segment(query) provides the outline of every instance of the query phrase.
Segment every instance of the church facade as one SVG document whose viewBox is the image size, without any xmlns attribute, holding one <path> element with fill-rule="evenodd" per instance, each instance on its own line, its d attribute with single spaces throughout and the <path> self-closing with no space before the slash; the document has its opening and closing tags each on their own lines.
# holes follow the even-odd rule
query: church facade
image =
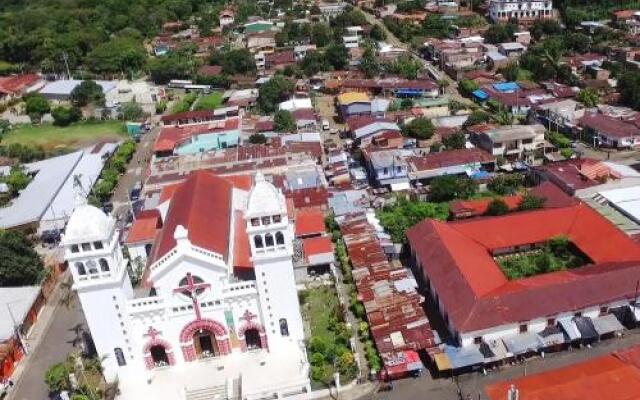
<svg viewBox="0 0 640 400">
<path fill-rule="evenodd" d="M 65 252 L 83 310 L 108 381 L 120 380 L 123 398 L 178 390 L 178 397 L 172 394 L 165 398 L 189 398 L 189 393 L 223 393 L 223 398 L 262 399 L 265 395 L 280 397 L 309 394 L 308 364 L 303 342 L 304 334 L 292 263 L 293 229 L 289 221 L 284 196 L 258 172 L 253 181 L 226 178 L 200 171 L 191 174 L 183 183 L 171 188 L 169 197 L 157 207 L 163 221 L 157 232 L 139 287 L 133 289 L 130 278 L 130 265 L 121 250 L 115 220 L 98 209 L 86 204 L 76 208 L 68 224 L 64 238 Z M 279 365 L 292 369 L 286 376 L 265 378 L 262 374 Z M 153 382 L 152 376 L 164 377 Z"/>
</svg>

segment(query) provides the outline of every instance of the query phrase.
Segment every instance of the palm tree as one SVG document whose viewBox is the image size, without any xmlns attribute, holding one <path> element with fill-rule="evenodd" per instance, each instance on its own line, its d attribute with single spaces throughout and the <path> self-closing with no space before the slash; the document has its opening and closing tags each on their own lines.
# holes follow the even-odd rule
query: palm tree
<svg viewBox="0 0 640 400">
<path fill-rule="evenodd" d="M 450 85 L 450 82 L 448 80 L 444 79 L 441 79 L 437 81 L 437 86 L 438 84 L 439 90 L 441 95 L 444 95 L 445 93 L 446 88 Z"/>
</svg>

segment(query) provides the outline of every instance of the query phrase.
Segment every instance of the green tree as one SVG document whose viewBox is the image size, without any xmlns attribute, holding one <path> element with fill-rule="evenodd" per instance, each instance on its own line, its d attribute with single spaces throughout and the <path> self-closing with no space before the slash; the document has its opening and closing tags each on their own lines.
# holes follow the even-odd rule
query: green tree
<svg viewBox="0 0 640 400">
<path fill-rule="evenodd" d="M 98 45 L 88 54 L 89 68 L 96 73 L 110 73 L 135 72 L 141 70 L 144 66 L 147 59 L 147 55 L 140 39 L 128 37 L 116 37 L 106 42 Z"/>
<path fill-rule="evenodd" d="M 74 107 L 83 107 L 90 104 L 98 106 L 104 105 L 105 99 L 103 88 L 94 81 L 90 80 L 83 81 L 72 90 L 70 96 L 70 101 Z"/>
<path fill-rule="evenodd" d="M 499 71 L 503 76 L 505 80 L 510 81 L 515 81 L 519 80 L 520 72 L 520 68 L 516 62 L 510 62 L 504 67 L 499 70 Z"/>
<path fill-rule="evenodd" d="M 377 61 L 374 50 L 371 46 L 365 47 L 365 49 L 359 65 L 359 69 L 364 73 L 367 78 L 373 78 L 379 75 L 381 69 L 380 65 Z"/>
<path fill-rule="evenodd" d="M 131 102 L 123 103 L 120 107 L 120 111 L 123 115 L 123 119 L 129 121 L 133 121 L 138 120 L 142 118 L 144 113 L 142 108 L 137 102 L 133 101 Z"/>
<path fill-rule="evenodd" d="M 515 194 L 519 189 L 523 187 L 524 183 L 524 177 L 522 174 L 514 173 L 512 174 L 507 174 L 495 176 L 487 185 L 487 189 L 497 194 L 502 196 Z"/>
<path fill-rule="evenodd" d="M 476 110 L 471 113 L 463 124 L 463 128 L 465 128 L 478 124 L 484 123 L 489 121 L 490 120 L 490 116 L 487 112 L 480 110 Z"/>
<path fill-rule="evenodd" d="M 27 187 L 31 180 L 31 177 L 27 174 L 25 172 L 24 168 L 20 165 L 14 165 L 11 169 L 9 175 L 4 178 L 4 183 L 6 183 L 10 190 L 11 196 L 16 196 L 19 192 Z"/>
<path fill-rule="evenodd" d="M 456 132 L 446 136 L 442 139 L 442 143 L 446 148 L 447 150 L 460 149 L 464 149 L 466 144 L 466 139 L 464 133 L 460 132 Z"/>
<path fill-rule="evenodd" d="M 430 201 L 439 202 L 445 202 L 457 199 L 468 199 L 476 193 L 479 185 L 474 181 L 466 176 L 445 175 L 432 179 L 430 186 L 429 197 Z"/>
<path fill-rule="evenodd" d="M 376 24 L 372 27 L 372 28 L 369 34 L 370 38 L 376 41 L 382 41 L 386 40 L 387 36 L 385 31 L 380 25 Z"/>
<path fill-rule="evenodd" d="M 435 129 L 430 119 L 420 117 L 412 120 L 401 128 L 401 131 L 404 136 L 410 137 L 421 140 L 428 140 L 433 136 Z"/>
<path fill-rule="evenodd" d="M 50 105 L 45 97 L 37 94 L 33 94 L 26 97 L 26 101 L 25 110 L 28 115 L 33 119 L 40 121 L 43 115 L 50 111 Z"/>
<path fill-rule="evenodd" d="M 479 89 L 480 87 L 475 81 L 471 80 L 461 80 L 458 85 L 458 88 L 463 95 L 470 96 L 472 92 Z"/>
<path fill-rule="evenodd" d="M 320 72 L 325 71 L 329 69 L 329 65 L 325 57 L 322 52 L 316 51 L 308 51 L 304 59 L 302 60 L 301 67 L 304 72 L 306 76 L 312 76 Z"/>
<path fill-rule="evenodd" d="M 387 64 L 386 68 L 391 72 L 397 74 L 406 79 L 417 79 L 418 75 L 422 69 L 422 65 L 419 61 L 414 59 L 410 56 L 401 56 L 394 61 L 390 64 Z"/>
<path fill-rule="evenodd" d="M 314 23 L 311 28 L 311 42 L 315 44 L 318 48 L 327 46 L 332 40 L 332 30 L 327 24 L 323 23 Z"/>
<path fill-rule="evenodd" d="M 267 139 L 265 135 L 260 133 L 254 133 L 256 134 L 252 134 L 249 138 L 249 143 L 254 144 L 263 144 L 267 143 Z"/>
<path fill-rule="evenodd" d="M 491 201 L 488 206 L 486 212 L 485 210 L 485 215 L 492 216 L 498 216 L 507 214 L 510 211 L 508 206 L 505 201 L 499 198 L 496 198 Z"/>
<path fill-rule="evenodd" d="M 1 140 L 3 136 L 9 132 L 11 128 L 11 124 L 9 120 L 4 119 L 0 119 L 0 140 Z"/>
<path fill-rule="evenodd" d="M 45 374 L 45 382 L 48 387 L 50 392 L 58 392 L 71 389 L 71 384 L 69 379 L 69 375 L 72 371 L 63 363 L 59 363 L 53 365 L 48 368 Z"/>
<path fill-rule="evenodd" d="M 278 110 L 274 115 L 274 120 L 275 130 L 279 132 L 294 132 L 296 129 L 296 123 L 291 112 L 284 110 Z"/>
<path fill-rule="evenodd" d="M 21 233 L 16 231 L 0 231 L 0 287 L 17 286 L 25 286 L 38 284 L 43 276 L 43 264 L 40 257 L 33 248 L 32 242 L 25 236 Z"/>
<path fill-rule="evenodd" d="M 257 101 L 258 105 L 263 112 L 269 114 L 275 112 L 276 109 L 279 102 L 285 100 L 289 93 L 293 91 L 294 87 L 293 83 L 289 81 L 280 75 L 276 75 L 267 82 L 260 86 L 259 91 L 259 95 Z"/>
<path fill-rule="evenodd" d="M 528 193 L 523 196 L 521 201 L 518 206 L 518 209 L 522 211 L 537 209 L 539 209 L 543 207 L 546 200 L 545 198 L 534 195 Z"/>
<path fill-rule="evenodd" d="M 148 64 L 151 80 L 158 84 L 165 84 L 174 79 L 187 79 L 191 77 L 193 73 L 194 67 L 193 61 L 190 57 L 174 54 L 168 56 L 151 59 Z"/>
<path fill-rule="evenodd" d="M 488 30 L 484 34 L 485 42 L 493 44 L 497 44 L 505 42 L 512 42 L 514 39 L 514 35 L 517 30 L 517 25 L 509 23 L 505 24 L 495 24 L 490 26 Z"/>
<path fill-rule="evenodd" d="M 230 75 L 237 74 L 252 74 L 256 72 L 255 58 L 248 49 L 231 49 L 233 50 L 216 51 L 211 55 L 210 62 L 214 65 L 218 65 L 222 66 L 223 72 Z"/>
<path fill-rule="evenodd" d="M 333 43 L 326 48 L 324 55 L 328 63 L 336 70 L 342 70 L 348 65 L 349 61 L 349 53 L 347 48 L 343 44 L 339 44 Z"/>
<path fill-rule="evenodd" d="M 585 107 L 589 107 L 589 108 L 597 106 L 600 100 L 600 97 L 597 90 L 592 88 L 587 88 L 580 90 L 576 97 L 577 100 L 585 105 Z"/>
<path fill-rule="evenodd" d="M 448 204 L 442 204 L 425 202 L 409 201 L 401 197 L 391 206 L 385 206 L 382 211 L 378 212 L 378 216 L 382 225 L 391 236 L 394 243 L 406 243 L 406 230 L 426 218 L 432 218 L 442 220 L 447 220 L 449 213 Z"/>
<path fill-rule="evenodd" d="M 51 114 L 54 120 L 54 125 L 59 126 L 67 126 L 77 121 L 81 118 L 82 114 L 78 108 L 74 107 L 57 106 L 52 110 Z"/>
</svg>

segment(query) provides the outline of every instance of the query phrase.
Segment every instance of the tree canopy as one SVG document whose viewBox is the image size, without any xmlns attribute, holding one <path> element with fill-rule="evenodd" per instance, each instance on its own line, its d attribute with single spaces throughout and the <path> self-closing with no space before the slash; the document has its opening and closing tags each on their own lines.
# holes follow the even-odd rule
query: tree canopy
<svg viewBox="0 0 640 400">
<path fill-rule="evenodd" d="M 267 82 L 260 86 L 259 91 L 259 95 L 257 101 L 261 110 L 266 113 L 274 113 L 278 104 L 286 99 L 287 95 L 293 91 L 294 87 L 293 83 L 289 81 L 281 75 L 276 75 Z"/>
<path fill-rule="evenodd" d="M 466 176 L 444 175 L 433 179 L 430 184 L 429 199 L 435 202 L 444 202 L 459 199 L 468 199 L 476 193 L 479 185 L 474 181 Z"/>
<path fill-rule="evenodd" d="M 250 52 L 248 49 L 232 49 L 225 51 L 216 51 L 211 54 L 210 62 L 214 65 L 220 65 L 224 73 L 229 75 L 238 74 L 251 74 L 256 72 L 256 68 L 254 56 Z"/>
<path fill-rule="evenodd" d="M 578 93 L 576 97 L 577 100 L 585 105 L 585 107 L 596 107 L 600 100 L 599 92 L 595 89 L 591 88 L 586 88 L 581 90 Z"/>
<path fill-rule="evenodd" d="M 423 117 L 419 117 L 412 120 L 401 128 L 401 131 L 404 136 L 406 136 L 421 140 L 428 140 L 433 136 L 435 129 L 431 120 Z"/>
<path fill-rule="evenodd" d="M 296 129 L 296 123 L 291 112 L 284 110 L 277 110 L 274 116 L 274 120 L 275 130 L 279 132 L 294 132 Z"/>
<path fill-rule="evenodd" d="M 485 213 L 485 215 L 492 216 L 498 216 L 507 214 L 510 211 L 508 206 L 505 201 L 499 198 L 497 198 L 492 200 L 489 204 Z"/>
<path fill-rule="evenodd" d="M 103 88 L 93 80 L 84 80 L 72 90 L 70 96 L 70 100 L 73 106 L 78 107 L 83 107 L 89 104 L 93 104 L 99 106 L 104 105 L 105 99 Z"/>
<path fill-rule="evenodd" d="M 381 224 L 390 235 L 395 243 L 402 243 L 406 242 L 406 230 L 426 218 L 433 218 L 445 221 L 448 217 L 449 211 L 447 204 L 443 204 L 424 202 L 410 201 L 398 196 L 396 203 L 391 206 L 387 206 L 381 211 L 378 214 Z"/>
<path fill-rule="evenodd" d="M 25 286 L 38 284 L 43 276 L 44 271 L 43 267 L 43 263 L 40 257 L 33 248 L 33 245 L 29 239 L 20 232 L 0 230 L 0 287 L 13 286 Z"/>
<path fill-rule="evenodd" d="M 466 144 L 466 139 L 464 133 L 460 132 L 456 132 L 447 136 L 442 139 L 442 143 L 448 150 L 459 149 L 464 149 Z"/>
</svg>

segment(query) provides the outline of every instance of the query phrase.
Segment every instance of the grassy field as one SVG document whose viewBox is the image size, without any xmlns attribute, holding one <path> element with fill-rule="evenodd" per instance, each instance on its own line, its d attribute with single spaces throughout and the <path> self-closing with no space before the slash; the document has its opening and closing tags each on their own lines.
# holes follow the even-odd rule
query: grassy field
<svg viewBox="0 0 640 400">
<path fill-rule="evenodd" d="M 336 291 L 332 288 L 324 286 L 318 288 L 310 289 L 305 292 L 304 298 L 303 313 L 305 318 L 309 323 L 314 337 L 320 337 L 325 338 L 331 342 L 335 341 L 335 332 L 330 329 L 331 324 L 330 320 L 335 317 L 339 303 Z"/>
<path fill-rule="evenodd" d="M 214 92 L 199 98 L 194 108 L 196 110 L 214 110 L 222 105 L 223 96 L 223 92 Z"/>
<path fill-rule="evenodd" d="M 3 145 L 14 143 L 42 146 L 47 151 L 62 149 L 66 148 L 75 149 L 89 146 L 99 142 L 121 140 L 128 137 L 124 124 L 120 121 L 105 121 L 103 122 L 85 122 L 79 123 L 66 127 L 57 127 L 49 124 L 37 125 L 24 125 L 15 127 L 2 140 Z"/>
</svg>

